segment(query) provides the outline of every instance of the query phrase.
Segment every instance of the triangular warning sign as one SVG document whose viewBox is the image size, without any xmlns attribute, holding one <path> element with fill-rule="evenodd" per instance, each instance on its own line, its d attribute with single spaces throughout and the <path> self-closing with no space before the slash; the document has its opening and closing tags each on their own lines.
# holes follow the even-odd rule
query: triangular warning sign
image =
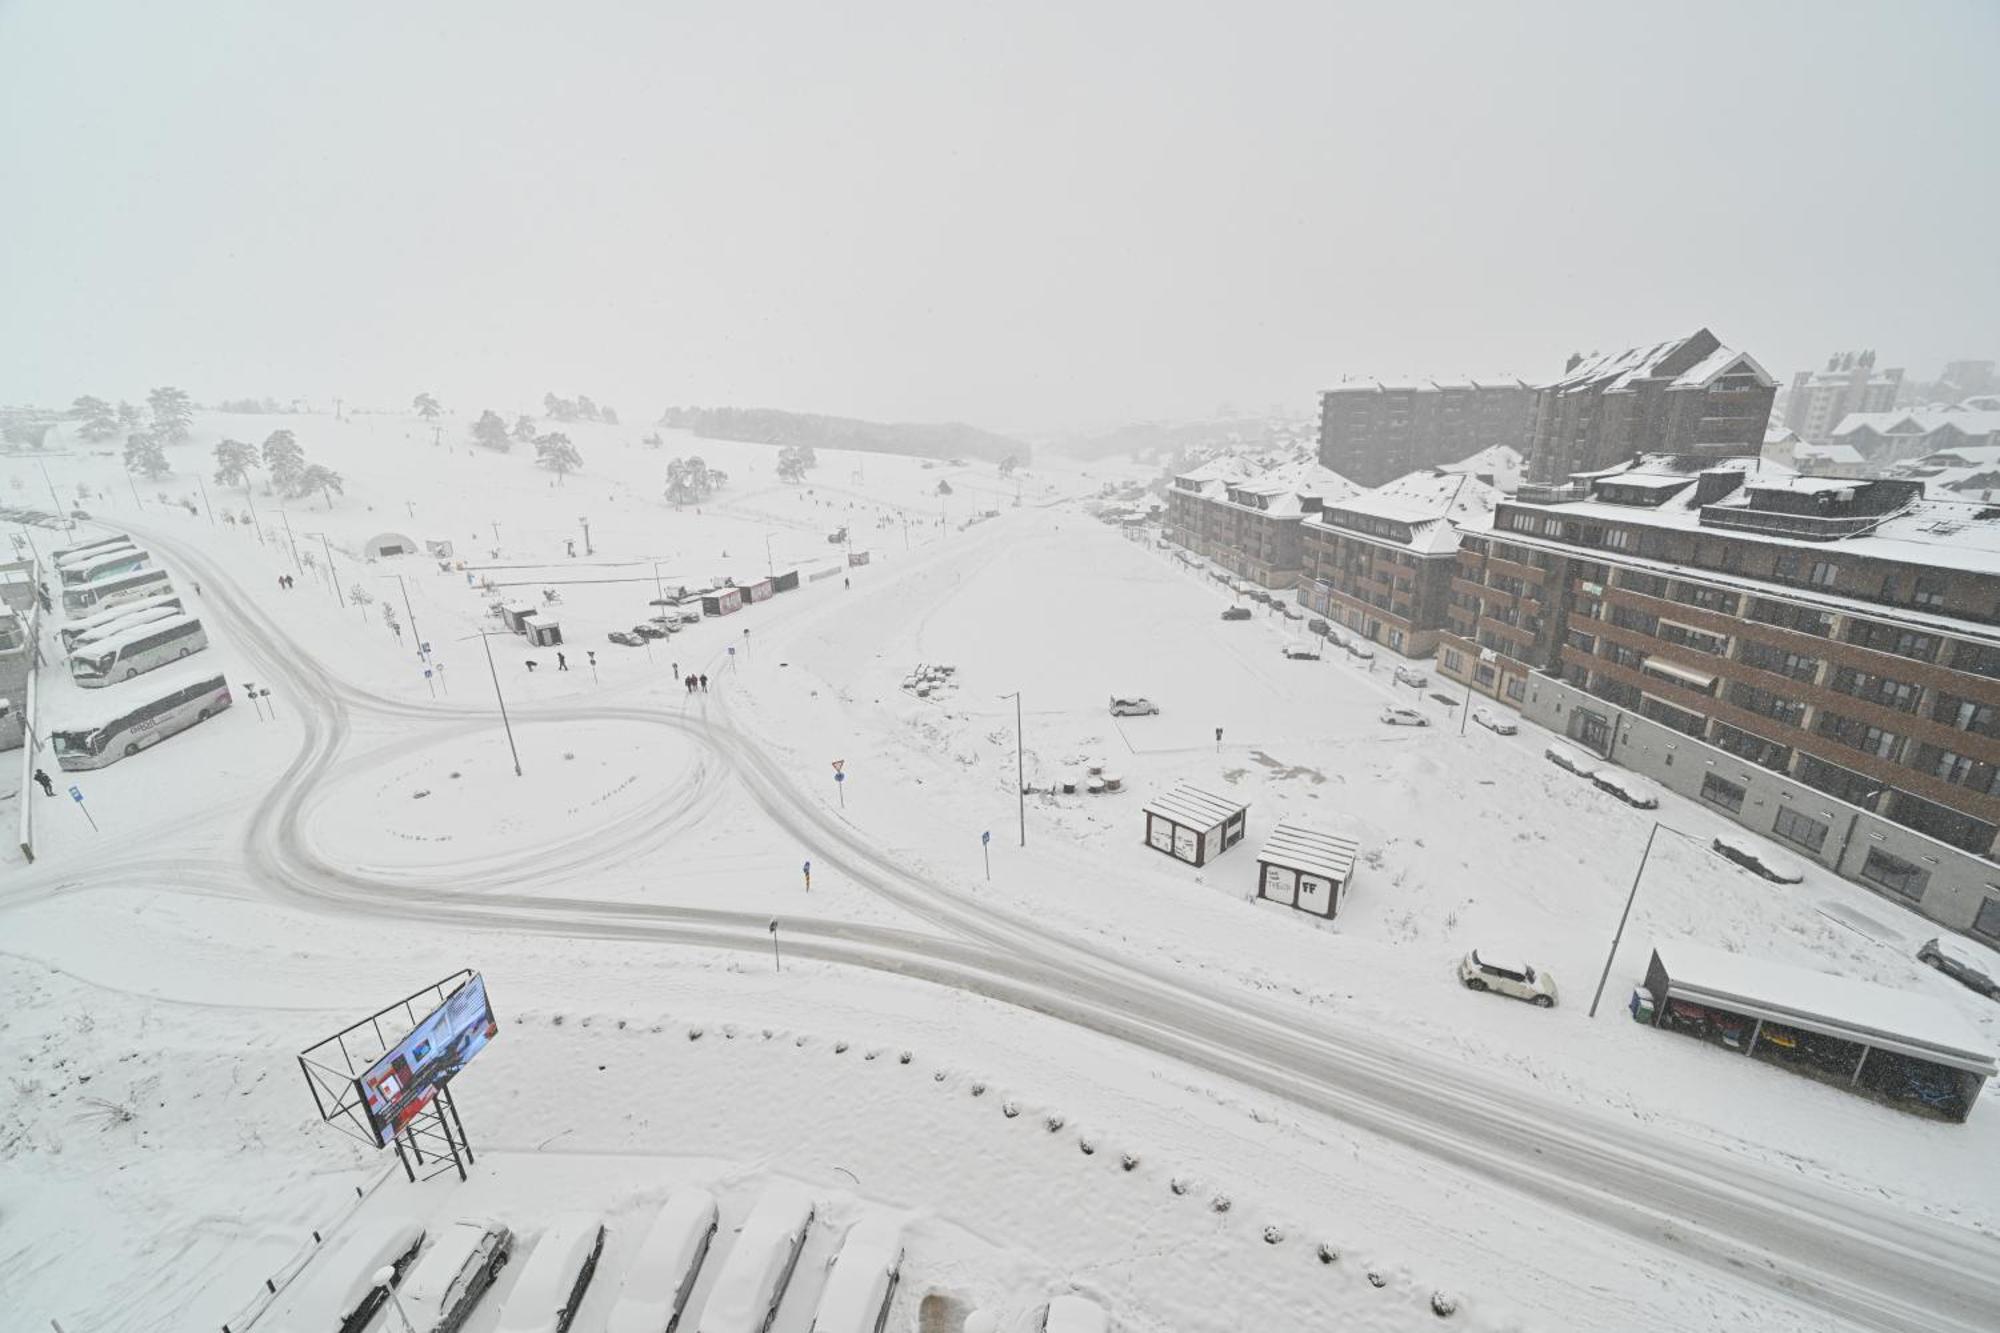
<svg viewBox="0 0 2000 1333">
<path fill-rule="evenodd" d="M 844 760 L 833 760 L 832 765 L 834 771 L 839 772 L 843 770 L 844 766 Z"/>
</svg>

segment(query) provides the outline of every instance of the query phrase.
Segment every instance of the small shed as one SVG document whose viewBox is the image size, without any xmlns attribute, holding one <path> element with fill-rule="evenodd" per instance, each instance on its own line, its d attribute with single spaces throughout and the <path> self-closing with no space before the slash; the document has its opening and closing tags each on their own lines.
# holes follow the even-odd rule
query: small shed
<svg viewBox="0 0 2000 1333">
<path fill-rule="evenodd" d="M 454 553 L 453 543 L 448 539 L 426 539 L 424 544 L 426 552 L 432 556 L 444 559 L 450 558 Z"/>
<path fill-rule="evenodd" d="M 416 553 L 421 549 L 414 539 L 398 533 L 389 532 L 376 535 L 366 542 L 363 549 L 364 557 L 370 559 Z"/>
<path fill-rule="evenodd" d="M 744 604 L 768 601 L 774 594 L 774 581 L 769 577 L 755 579 L 749 582 L 738 585 Z"/>
<path fill-rule="evenodd" d="M 740 589 L 731 586 L 713 589 L 701 595 L 701 606 L 705 615 L 718 616 L 732 613 L 741 609 L 743 603 Z"/>
<path fill-rule="evenodd" d="M 501 618 L 511 632 L 525 634 L 527 621 L 536 615 L 537 609 L 533 604 L 522 602 L 511 602 L 503 605 L 500 610 Z"/>
<path fill-rule="evenodd" d="M 523 631 L 531 645 L 542 647 L 553 647 L 563 644 L 563 639 L 559 621 L 542 617 L 538 615 L 530 615 L 523 621 Z"/>
<path fill-rule="evenodd" d="M 1359 851 L 1357 840 L 1281 822 L 1274 828 L 1258 855 L 1259 871 L 1258 896 L 1331 920 L 1336 915 Z"/>
<path fill-rule="evenodd" d="M 1635 1016 L 1836 1086 L 1866 1092 L 1907 1109 L 1963 1122 L 1996 1067 L 1995 1057 L 1979 1031 L 1954 1008 L 1931 997 L 1686 942 L 1669 940 L 1654 947 L 1643 989 L 1632 997 Z"/>
<path fill-rule="evenodd" d="M 782 592 L 796 590 L 800 585 L 800 576 L 798 571 L 796 569 L 775 574 L 771 581 L 774 592 Z"/>
<path fill-rule="evenodd" d="M 847 562 L 850 567 L 867 566 L 870 562 L 870 552 L 866 550 L 848 552 Z"/>
<path fill-rule="evenodd" d="M 1244 838 L 1247 822 L 1247 806 L 1182 782 L 1144 805 L 1146 845 L 1199 867 L 1205 864 Z"/>
</svg>

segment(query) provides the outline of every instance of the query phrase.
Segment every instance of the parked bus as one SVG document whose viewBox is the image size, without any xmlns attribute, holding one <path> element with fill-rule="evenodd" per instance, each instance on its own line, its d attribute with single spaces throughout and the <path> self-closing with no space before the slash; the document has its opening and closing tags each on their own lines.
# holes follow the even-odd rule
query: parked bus
<svg viewBox="0 0 2000 1333">
<path fill-rule="evenodd" d="M 127 534 L 117 533 L 89 541 L 76 544 L 56 550 L 51 554 L 50 561 L 59 566 L 69 561 L 70 557 L 89 552 L 125 545 L 137 545 Z"/>
<path fill-rule="evenodd" d="M 86 617 L 66 623 L 57 631 L 63 648 L 67 653 L 78 642 L 89 637 L 103 637 L 103 631 L 111 630 L 123 622 L 141 623 L 139 618 L 150 612 L 163 611 L 174 614 L 184 608 L 177 594 L 166 594 L 114 605 Z"/>
<path fill-rule="evenodd" d="M 62 598 L 65 613 L 73 615 L 96 608 L 108 607 L 170 593 L 174 589 L 166 571 L 157 569 L 144 569 L 108 577 L 83 586 L 64 588 Z"/>
<path fill-rule="evenodd" d="M 225 678 L 220 672 L 183 668 L 139 685 L 135 684 L 108 696 L 95 716 L 52 728 L 48 736 L 60 768 L 69 772 L 105 767 L 230 708 L 232 700 Z"/>
<path fill-rule="evenodd" d="M 95 545 L 52 560 L 53 566 L 60 572 L 88 564 L 100 558 L 129 550 L 139 549 L 138 544 L 126 538 L 99 545 Z"/>
<path fill-rule="evenodd" d="M 151 623 L 140 624 L 72 652 L 69 661 L 72 677 L 81 688 L 100 688 L 121 680 L 128 680 L 206 649 L 208 643 L 200 620 L 192 615 L 182 614 Z"/>
<path fill-rule="evenodd" d="M 66 589 L 80 586 L 122 573 L 127 573 L 147 568 L 150 560 L 149 552 L 136 547 L 126 546 L 85 557 L 70 566 L 58 566 L 59 582 Z"/>
</svg>

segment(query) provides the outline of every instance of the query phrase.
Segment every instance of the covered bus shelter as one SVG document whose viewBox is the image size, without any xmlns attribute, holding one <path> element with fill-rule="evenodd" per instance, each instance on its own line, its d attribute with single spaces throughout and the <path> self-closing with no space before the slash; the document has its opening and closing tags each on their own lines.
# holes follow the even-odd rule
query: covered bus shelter
<svg viewBox="0 0 2000 1333">
<path fill-rule="evenodd" d="M 1276 825 L 1258 854 L 1259 874 L 1257 896 L 1324 918 L 1334 918 L 1358 854 L 1358 842 L 1352 838 L 1311 830 L 1288 822 Z"/>
<path fill-rule="evenodd" d="M 1203 865 L 1245 837 L 1248 807 L 1239 802 L 1215 795 L 1182 782 L 1143 806 L 1146 844 L 1157 850 L 1197 866 Z"/>
<path fill-rule="evenodd" d="M 1672 940 L 1655 946 L 1642 992 L 1634 995 L 1635 1014 L 1656 1026 L 1680 1031 L 1827 1083 L 1870 1094 L 1905 1109 L 1963 1122 L 1996 1067 L 1994 1055 L 1975 1027 L 1951 1006 L 1931 997 L 1686 942 Z"/>
</svg>

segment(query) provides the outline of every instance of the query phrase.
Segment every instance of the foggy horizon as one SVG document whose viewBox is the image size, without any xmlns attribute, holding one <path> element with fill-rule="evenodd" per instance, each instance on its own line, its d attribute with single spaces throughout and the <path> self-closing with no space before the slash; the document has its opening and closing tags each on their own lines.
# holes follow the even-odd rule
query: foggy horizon
<svg viewBox="0 0 2000 1333">
<path fill-rule="evenodd" d="M 1204 14 L 1131 6 L 940 13 L 922 6 L 556 13 L 525 6 L 349 7 L 339 28 L 250 3 L 167 11 L 125 4 L 17 4 L 0 9 L 0 169 L 20 196 L 0 226 L 0 278 L 11 297 L 0 401 L 49 405 L 177 383 L 201 401 L 263 395 L 393 408 L 428 390 L 461 414 L 581 392 L 646 422 L 668 405 L 745 406 L 1030 432 L 1209 414 L 1219 403 L 1310 416 L 1316 392 L 1349 377 L 1554 379 L 1569 352 L 1609 351 L 1709 328 L 1780 379 L 1862 347 L 1921 382 L 1954 358 L 1993 359 L 2000 278 L 1988 222 L 2000 200 L 2000 96 L 1988 72 L 2000 19 L 1992 6 L 1694 8 L 1667 19 L 1574 6 L 1382 13 L 1281 7 Z"/>
</svg>

